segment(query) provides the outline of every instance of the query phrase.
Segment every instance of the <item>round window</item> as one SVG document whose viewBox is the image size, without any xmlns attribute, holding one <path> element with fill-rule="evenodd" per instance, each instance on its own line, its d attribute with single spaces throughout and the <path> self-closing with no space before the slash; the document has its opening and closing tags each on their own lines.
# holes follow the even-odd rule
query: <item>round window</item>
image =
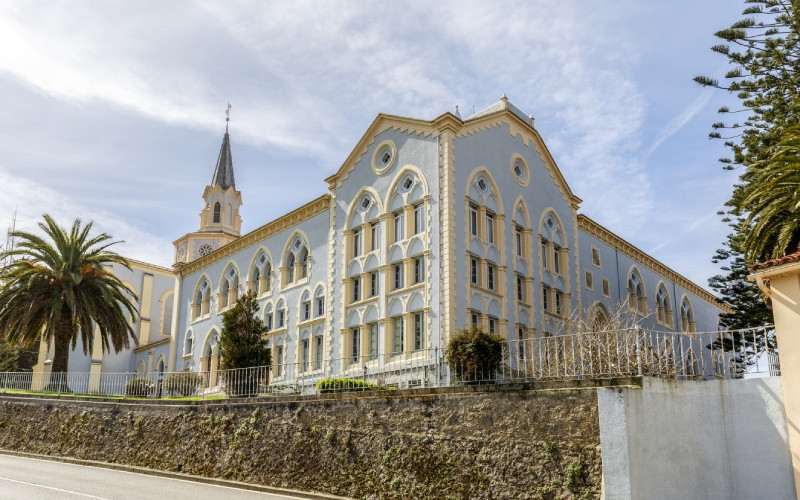
<svg viewBox="0 0 800 500">
<path fill-rule="evenodd" d="M 409 177 L 407 177 L 403 180 L 402 184 L 402 188 L 407 191 L 410 190 L 414 183 L 414 182 L 413 178 Z"/>
<path fill-rule="evenodd" d="M 480 191 L 485 192 L 487 189 L 488 185 L 485 179 L 481 178 L 480 178 L 477 183 L 477 185 Z"/>
<path fill-rule="evenodd" d="M 203 244 L 199 247 L 198 252 L 200 256 L 205 256 L 212 252 L 213 248 L 210 244 L 206 243 L 204 244 Z"/>
<path fill-rule="evenodd" d="M 519 155 L 514 155 L 511 160 L 510 167 L 515 180 L 520 186 L 527 186 L 530 178 L 528 168 L 526 163 L 524 159 Z"/>
<path fill-rule="evenodd" d="M 293 248 L 296 250 L 300 249 L 301 245 L 301 241 L 302 240 L 298 239 L 294 241 Z"/>
<path fill-rule="evenodd" d="M 370 198 L 365 196 L 362 200 L 361 202 L 361 206 L 362 210 L 367 210 L 369 207 L 371 203 L 371 202 Z"/>
<path fill-rule="evenodd" d="M 393 141 L 389 140 L 385 140 L 376 146 L 372 159 L 371 165 L 374 171 L 379 175 L 385 173 L 395 163 L 396 151 L 396 147 Z"/>
<path fill-rule="evenodd" d="M 393 157 L 393 153 L 392 148 L 388 145 L 384 145 L 379 151 L 377 157 L 377 161 L 379 168 L 385 168 L 389 166 Z"/>
</svg>

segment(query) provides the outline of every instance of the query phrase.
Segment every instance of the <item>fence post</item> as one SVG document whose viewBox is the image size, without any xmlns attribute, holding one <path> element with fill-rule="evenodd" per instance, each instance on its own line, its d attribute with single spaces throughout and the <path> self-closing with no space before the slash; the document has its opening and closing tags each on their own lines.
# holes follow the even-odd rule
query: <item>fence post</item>
<svg viewBox="0 0 800 500">
<path fill-rule="evenodd" d="M 640 326 L 635 326 L 635 337 L 636 335 L 635 342 L 636 354 L 637 370 L 638 376 L 642 376 L 643 372 L 642 366 L 641 351 L 641 344 L 640 339 L 642 331 Z"/>
<path fill-rule="evenodd" d="M 434 348 L 434 357 L 436 365 L 436 378 L 435 387 L 441 387 L 441 361 L 438 354 L 438 346 Z"/>
</svg>

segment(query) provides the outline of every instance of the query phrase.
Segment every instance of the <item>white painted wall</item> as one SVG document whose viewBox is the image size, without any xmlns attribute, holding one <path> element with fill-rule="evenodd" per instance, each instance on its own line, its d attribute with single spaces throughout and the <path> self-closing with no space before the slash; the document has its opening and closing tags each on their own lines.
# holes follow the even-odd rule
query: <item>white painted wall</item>
<svg viewBox="0 0 800 500">
<path fill-rule="evenodd" d="M 746 499 L 796 499 L 789 451 L 780 377 L 758 379 L 717 381 L 674 381 L 645 378 L 642 389 L 628 388 L 598 389 L 598 395 L 605 499 L 699 499 L 703 498 Z"/>
</svg>

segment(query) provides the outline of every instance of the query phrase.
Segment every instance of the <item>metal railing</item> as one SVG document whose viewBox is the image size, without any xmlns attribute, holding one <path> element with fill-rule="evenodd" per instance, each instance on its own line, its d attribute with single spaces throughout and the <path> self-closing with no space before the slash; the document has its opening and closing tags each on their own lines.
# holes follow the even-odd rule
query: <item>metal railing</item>
<svg viewBox="0 0 800 500">
<path fill-rule="evenodd" d="M 701 333 L 677 333 L 633 329 L 546 336 L 504 342 L 489 356 L 490 362 L 481 364 L 472 362 L 449 363 L 443 350 L 435 348 L 404 353 L 334 359 L 227 370 L 135 373 L 0 373 L 0 392 L 67 394 L 129 398 L 169 398 L 250 397 L 277 394 L 312 394 L 373 389 L 393 390 L 399 388 L 432 387 L 488 383 L 498 384 L 544 380 L 601 379 L 635 376 L 648 376 L 687 380 L 727 379 L 780 374 L 774 328 L 764 327 L 755 329 Z"/>
</svg>

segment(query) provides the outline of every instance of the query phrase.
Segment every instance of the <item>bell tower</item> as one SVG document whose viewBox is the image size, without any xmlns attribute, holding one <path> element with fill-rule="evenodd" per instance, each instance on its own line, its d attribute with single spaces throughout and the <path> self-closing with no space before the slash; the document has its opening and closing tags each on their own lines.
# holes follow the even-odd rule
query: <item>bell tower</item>
<svg viewBox="0 0 800 500">
<path fill-rule="evenodd" d="M 205 204 L 200 213 L 200 226 L 198 231 L 187 234 L 174 242 L 175 248 L 175 263 L 187 263 L 202 257 L 241 236 L 241 219 L 239 212 L 242 202 L 241 193 L 236 190 L 229 134 L 229 125 L 231 104 L 226 108 L 226 127 L 216 165 L 210 185 L 206 186 L 203 193 Z"/>
</svg>

